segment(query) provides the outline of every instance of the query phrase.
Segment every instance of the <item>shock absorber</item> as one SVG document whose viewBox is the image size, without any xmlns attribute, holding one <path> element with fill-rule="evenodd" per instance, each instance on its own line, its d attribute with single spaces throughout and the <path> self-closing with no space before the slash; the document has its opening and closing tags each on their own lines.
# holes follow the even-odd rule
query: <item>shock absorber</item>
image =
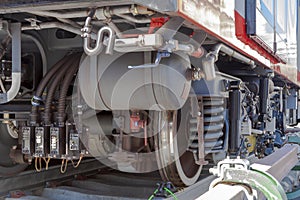
<svg viewBox="0 0 300 200">
<path fill-rule="evenodd" d="M 240 90 L 243 84 L 239 81 L 233 81 L 231 82 L 230 82 L 229 103 L 229 121 L 230 125 L 229 134 L 229 152 L 232 154 L 236 153 L 238 149 L 239 145 L 239 140 L 241 133 L 241 92 Z"/>
</svg>

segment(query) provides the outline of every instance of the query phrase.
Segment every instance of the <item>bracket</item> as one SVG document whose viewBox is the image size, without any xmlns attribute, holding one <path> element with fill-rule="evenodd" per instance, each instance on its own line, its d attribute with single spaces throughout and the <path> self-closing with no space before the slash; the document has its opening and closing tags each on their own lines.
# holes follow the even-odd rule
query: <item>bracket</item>
<svg viewBox="0 0 300 200">
<path fill-rule="evenodd" d="M 287 200 L 287 197 L 283 189 L 278 180 L 268 173 L 264 171 L 256 169 L 252 169 L 248 160 L 240 159 L 239 157 L 236 159 L 230 159 L 228 158 L 222 161 L 218 164 L 217 168 L 210 169 L 210 172 L 220 177 L 211 183 L 210 188 L 212 188 L 219 184 L 230 183 L 238 185 L 246 185 L 251 188 L 261 191 L 267 199 L 272 200 Z M 253 193 L 251 198 L 254 199 Z"/>
</svg>

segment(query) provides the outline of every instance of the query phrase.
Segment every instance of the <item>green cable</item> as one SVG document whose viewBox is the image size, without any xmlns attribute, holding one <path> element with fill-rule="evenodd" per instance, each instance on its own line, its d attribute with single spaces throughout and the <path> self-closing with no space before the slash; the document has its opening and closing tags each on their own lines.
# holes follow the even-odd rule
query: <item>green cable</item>
<svg viewBox="0 0 300 200">
<path fill-rule="evenodd" d="M 178 199 L 174 193 L 168 189 L 169 188 L 164 187 L 164 190 L 170 194 L 175 200 L 179 200 Z M 158 189 L 156 189 L 152 195 L 148 198 L 148 200 L 152 200 L 157 192 L 158 192 Z"/>
<path fill-rule="evenodd" d="M 152 195 L 148 198 L 148 200 L 152 200 L 154 197 L 154 196 L 158 191 L 158 189 L 156 189 Z"/>
<path fill-rule="evenodd" d="M 164 190 L 168 192 L 175 200 L 179 200 L 178 199 L 173 192 L 168 189 L 169 188 L 164 187 Z"/>
</svg>

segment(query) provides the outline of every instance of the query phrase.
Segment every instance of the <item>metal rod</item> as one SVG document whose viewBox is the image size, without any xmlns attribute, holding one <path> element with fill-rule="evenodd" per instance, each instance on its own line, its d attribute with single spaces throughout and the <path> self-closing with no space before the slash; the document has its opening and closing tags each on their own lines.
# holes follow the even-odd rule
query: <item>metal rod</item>
<svg viewBox="0 0 300 200">
<path fill-rule="evenodd" d="M 147 18 L 142 18 L 138 19 L 129 15 L 119 14 L 114 14 L 117 16 L 132 22 L 137 23 L 143 24 L 148 23 L 152 22 L 151 21 L 151 19 Z"/>
<path fill-rule="evenodd" d="M 81 35 L 82 33 L 80 29 L 78 28 L 72 27 L 74 26 L 64 24 L 60 22 L 47 22 L 43 23 L 38 24 L 40 25 L 34 26 L 22 26 L 22 31 L 27 30 L 39 30 L 46 29 L 57 28 L 65 30 L 76 34 Z"/>
<path fill-rule="evenodd" d="M 87 11 L 77 11 L 62 13 L 63 12 L 49 11 L 30 11 L 29 13 L 36 15 L 42 16 L 46 16 L 51 17 L 65 19 L 74 18 L 78 18 L 85 17 L 89 14 L 88 13 Z"/>
<path fill-rule="evenodd" d="M 13 23 L 12 25 L 11 23 L 12 43 L 12 81 L 10 89 L 5 93 L 0 93 L 0 104 L 6 103 L 10 101 L 15 98 L 15 97 L 18 93 L 21 85 L 21 23 Z"/>
<path fill-rule="evenodd" d="M 221 51 L 226 54 L 239 60 L 254 67 L 255 67 L 255 62 L 252 60 L 241 54 L 234 50 L 223 44 L 217 44 L 213 49 L 213 54 L 217 56 L 220 51 Z M 214 61 L 217 61 L 217 57 L 216 60 Z"/>
</svg>

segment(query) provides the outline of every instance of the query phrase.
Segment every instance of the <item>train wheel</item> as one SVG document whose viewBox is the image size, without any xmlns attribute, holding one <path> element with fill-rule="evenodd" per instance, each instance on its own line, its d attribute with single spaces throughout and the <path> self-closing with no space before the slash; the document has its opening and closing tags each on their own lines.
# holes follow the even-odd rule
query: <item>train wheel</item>
<svg viewBox="0 0 300 200">
<path fill-rule="evenodd" d="M 27 164 L 15 164 L 12 160 L 9 155 L 11 150 L 12 146 L 17 145 L 18 141 L 18 140 L 12 137 L 9 133 L 7 124 L 0 124 L 0 171 L 0 175 L 1 177 L 5 176 L 9 176 L 15 174 L 16 174 L 24 170 L 27 166 Z"/>
<path fill-rule="evenodd" d="M 188 186 L 194 184 L 198 179 L 202 170 L 202 166 L 195 163 L 195 159 L 193 153 L 187 150 L 188 148 L 190 137 L 190 122 L 191 120 L 190 111 L 185 108 L 190 106 L 184 106 L 184 108 L 179 111 L 169 111 L 155 112 L 153 117 L 154 121 L 154 125 L 158 128 L 157 133 L 155 136 L 155 145 L 157 162 L 159 169 L 160 174 L 163 180 L 172 182 L 175 186 Z"/>
</svg>

